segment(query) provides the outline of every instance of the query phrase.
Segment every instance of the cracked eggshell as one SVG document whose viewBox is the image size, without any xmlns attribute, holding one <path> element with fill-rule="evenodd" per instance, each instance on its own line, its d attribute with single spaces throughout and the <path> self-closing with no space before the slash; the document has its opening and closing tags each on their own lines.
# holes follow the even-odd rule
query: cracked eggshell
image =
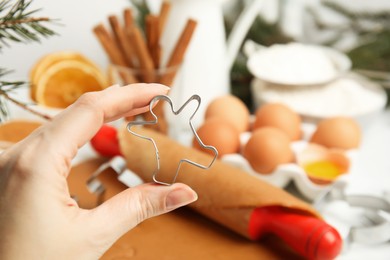
<svg viewBox="0 0 390 260">
<path fill-rule="evenodd" d="M 317 184 L 329 184 L 342 175 L 348 173 L 350 166 L 350 160 L 344 151 L 340 149 L 329 149 L 323 146 L 316 144 L 309 143 L 303 150 L 299 151 L 296 155 L 297 164 L 304 170 L 308 164 L 318 162 L 325 162 L 333 164 L 339 172 L 336 176 L 319 176 L 312 173 L 306 171 L 308 178 L 313 182 Z"/>
</svg>

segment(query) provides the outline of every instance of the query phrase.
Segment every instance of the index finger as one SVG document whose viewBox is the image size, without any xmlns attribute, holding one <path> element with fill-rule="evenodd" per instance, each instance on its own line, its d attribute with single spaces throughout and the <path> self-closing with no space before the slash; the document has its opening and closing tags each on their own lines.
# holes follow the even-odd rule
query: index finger
<svg viewBox="0 0 390 260">
<path fill-rule="evenodd" d="M 67 152 L 75 153 L 78 149 L 91 139 L 105 122 L 109 122 L 129 114 L 133 111 L 142 111 L 148 108 L 150 101 L 157 95 L 167 94 L 169 87 L 159 84 L 134 84 L 122 87 L 117 86 L 113 86 L 98 92 L 92 92 L 85 94 L 81 97 L 72 105 L 57 116 L 49 123 L 44 131 L 48 134 L 53 146 L 65 148 Z"/>
</svg>

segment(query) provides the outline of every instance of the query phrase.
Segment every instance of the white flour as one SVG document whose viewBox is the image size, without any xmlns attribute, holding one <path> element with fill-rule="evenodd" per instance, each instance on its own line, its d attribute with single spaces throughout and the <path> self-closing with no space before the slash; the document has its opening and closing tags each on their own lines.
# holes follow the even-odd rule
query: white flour
<svg viewBox="0 0 390 260">
<path fill-rule="evenodd" d="M 298 43 L 291 43 L 287 44 L 275 44 L 265 50 L 261 50 L 250 57 L 248 63 L 249 70 L 257 77 L 270 82 L 281 84 L 303 85 L 329 82 L 337 76 L 339 69 L 332 59 L 330 52 L 325 48 L 316 46 L 306 45 Z"/>
</svg>

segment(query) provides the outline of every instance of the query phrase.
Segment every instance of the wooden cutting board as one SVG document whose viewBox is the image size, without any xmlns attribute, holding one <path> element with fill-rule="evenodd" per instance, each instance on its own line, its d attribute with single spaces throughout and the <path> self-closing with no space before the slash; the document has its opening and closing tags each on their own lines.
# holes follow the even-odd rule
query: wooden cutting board
<svg viewBox="0 0 390 260">
<path fill-rule="evenodd" d="M 187 208 L 180 209 L 145 221 L 119 239 L 105 254 L 101 259 L 195 259 L 243 259 L 248 260 L 271 259 L 302 259 L 288 249 L 281 241 L 274 237 L 268 236 L 257 242 L 250 241 L 217 224 Z M 85 184 L 88 178 L 105 159 L 95 159 L 86 161 L 74 167 L 69 175 L 68 180 L 71 194 L 77 197 L 80 207 L 85 208 L 93 208 L 96 204 L 96 197 L 87 190 Z M 105 200 L 127 188 L 116 180 L 116 174 L 107 170 L 100 179 L 107 189 Z"/>
<path fill-rule="evenodd" d="M 23 120 L 11 120 L 0 124 L 0 149 L 5 149 L 9 147 L 13 144 L 20 141 L 26 137 L 37 128 L 42 125 L 42 123 L 33 121 Z"/>
</svg>

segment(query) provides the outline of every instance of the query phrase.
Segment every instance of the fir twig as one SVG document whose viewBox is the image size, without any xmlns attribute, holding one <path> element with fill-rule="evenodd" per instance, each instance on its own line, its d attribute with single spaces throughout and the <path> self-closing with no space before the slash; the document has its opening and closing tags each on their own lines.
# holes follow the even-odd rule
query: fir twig
<svg viewBox="0 0 390 260">
<path fill-rule="evenodd" d="M 51 119 L 51 117 L 47 115 L 33 109 L 26 104 L 17 100 L 9 95 L 9 93 L 23 86 L 25 86 L 26 82 L 22 81 L 4 81 L 0 80 L 0 96 L 4 97 L 6 101 L 7 100 L 22 108 L 27 111 L 40 117 L 44 119 L 49 120 Z M 8 112 L 8 108 L 7 110 L 6 104 L 3 104 L 4 100 L 0 98 L 0 118 L 7 118 L 9 117 Z M 7 70 L 3 68 L 0 68 L 0 78 L 5 75 L 11 72 L 10 70 Z"/>
<path fill-rule="evenodd" d="M 39 41 L 41 36 L 46 37 L 57 34 L 54 31 L 42 24 L 54 21 L 45 17 L 30 17 L 39 10 L 28 10 L 28 9 L 33 0 L 19 0 L 12 4 L 10 0 L 0 0 L 0 49 L 4 46 L 8 46 L 10 42 L 22 42 L 27 43 L 33 41 Z M 0 67 L 0 121 L 9 118 L 9 113 L 7 105 L 7 101 L 11 102 L 29 112 L 47 120 L 51 120 L 51 117 L 33 109 L 28 105 L 10 96 L 9 93 L 18 88 L 26 85 L 26 82 L 22 81 L 7 81 L 1 79 L 11 71 Z"/>
<path fill-rule="evenodd" d="M 318 29 L 327 29 L 331 28 L 332 30 L 337 31 L 342 34 L 348 31 L 351 31 L 357 34 L 361 37 L 369 38 L 373 35 L 379 33 L 390 26 L 390 13 L 383 11 L 372 13 L 374 12 L 362 11 L 353 11 L 349 10 L 338 3 L 325 1 L 322 2 L 323 6 L 344 17 L 349 21 L 345 24 L 336 26 L 334 25 L 328 26 L 330 25 L 325 24 L 319 20 L 319 14 L 314 9 L 310 8 L 308 9 L 309 13 L 312 17 Z"/>
<path fill-rule="evenodd" d="M 2 0 L 0 4 L 0 49 L 5 46 L 9 46 L 9 42 L 24 42 L 35 41 L 39 43 L 40 37 L 48 37 L 56 34 L 55 32 L 43 24 L 45 23 L 54 21 L 46 17 L 30 17 L 31 15 L 36 13 L 39 10 L 33 10 L 31 11 L 27 10 L 33 0 L 19 0 L 12 5 L 10 0 Z"/>
<path fill-rule="evenodd" d="M 0 89 L 1 91 L 5 91 L 5 92 L 13 90 L 25 84 L 25 82 L 23 81 L 12 81 L 14 82 L 9 81 L 5 81 L 1 80 L 1 78 L 7 74 L 11 73 L 12 71 L 4 68 L 0 68 Z"/>
<path fill-rule="evenodd" d="M 338 3 L 334 2 L 325 1 L 324 0 L 323 5 L 336 12 L 343 15 L 353 21 L 364 19 L 362 20 L 369 20 L 384 24 L 389 24 L 390 18 L 390 13 L 386 10 L 373 13 L 374 12 L 364 11 L 357 11 L 359 12 L 349 10 Z"/>
<path fill-rule="evenodd" d="M 46 21 L 44 22 L 50 21 L 50 19 L 46 17 L 42 17 L 38 18 L 28 18 L 17 20 L 7 21 L 3 22 L 0 26 L 1 29 L 6 28 L 8 28 L 12 26 L 13 25 L 27 23 L 41 22 Z"/>
<path fill-rule="evenodd" d="M 15 99 L 8 95 L 8 93 L 2 90 L 0 90 L 0 95 L 1 95 L 7 99 L 9 101 L 20 107 L 25 110 L 46 120 L 51 120 L 52 118 L 52 117 L 48 115 L 33 109 L 26 104 Z"/>
</svg>

